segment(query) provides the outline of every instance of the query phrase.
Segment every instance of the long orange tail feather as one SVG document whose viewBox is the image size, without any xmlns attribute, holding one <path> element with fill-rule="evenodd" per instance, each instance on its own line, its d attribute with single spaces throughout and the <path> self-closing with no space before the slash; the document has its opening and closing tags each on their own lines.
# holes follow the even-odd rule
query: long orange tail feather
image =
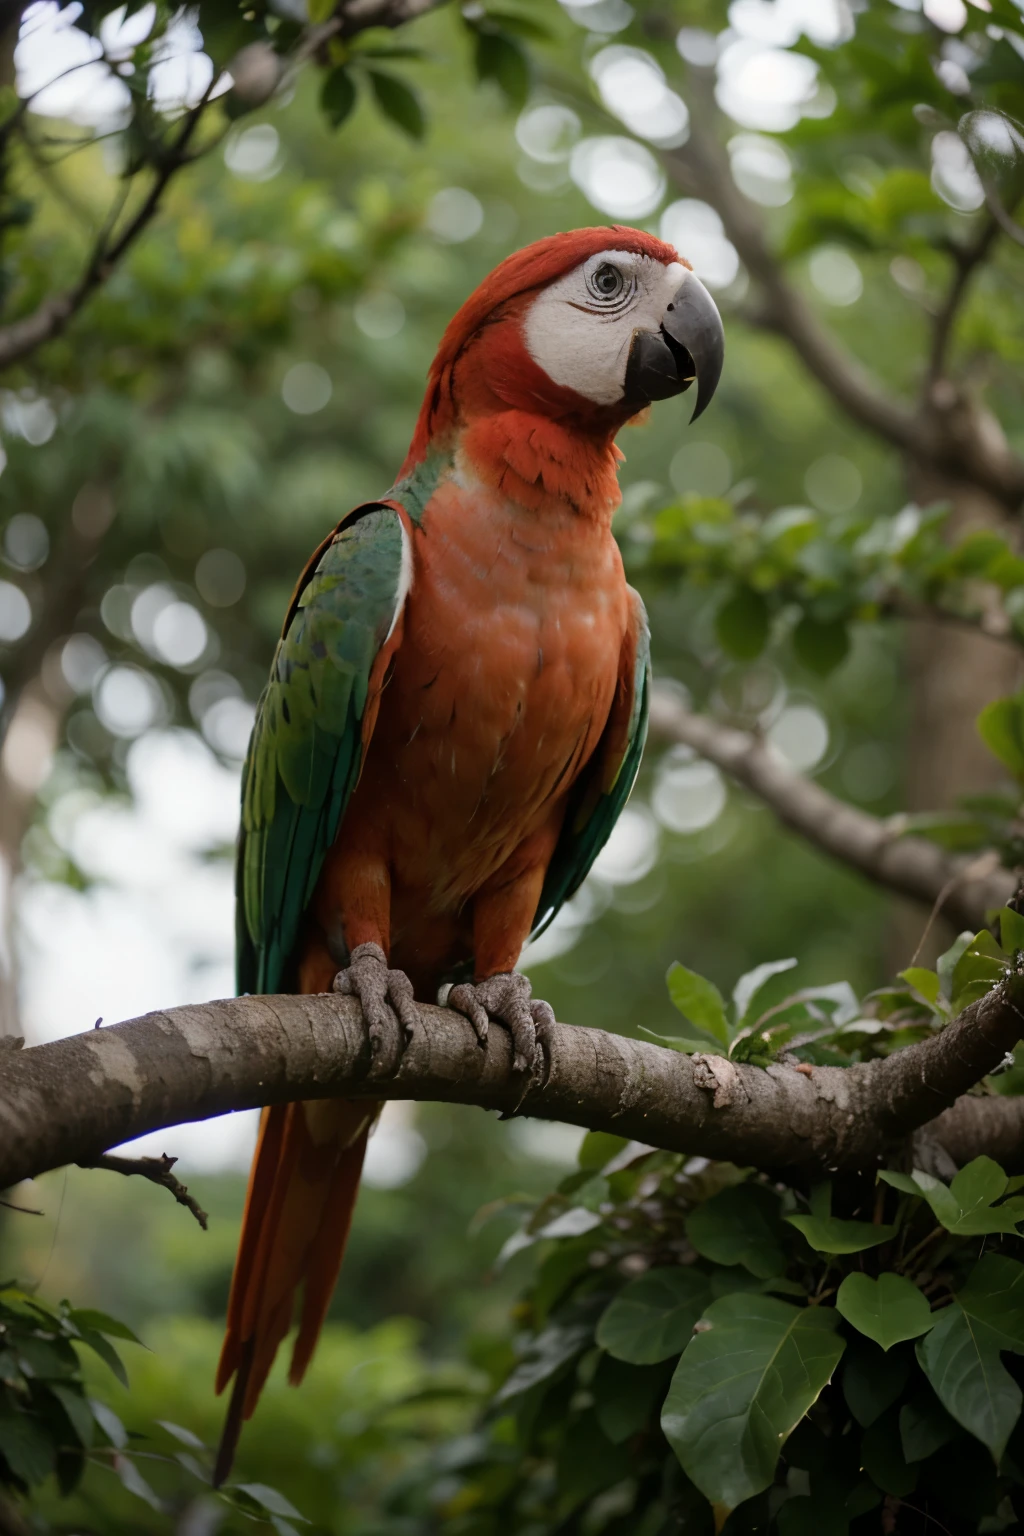
<svg viewBox="0 0 1024 1536">
<path fill-rule="evenodd" d="M 263 1111 L 258 1144 L 251 1169 L 239 1248 L 228 1307 L 227 1329 L 216 1377 L 217 1393 L 236 1377 L 216 1462 L 215 1485 L 219 1486 L 229 1473 L 243 1421 L 251 1416 L 279 1347 L 294 1319 L 298 1289 L 305 1287 L 289 1379 L 297 1385 L 309 1364 L 336 1282 L 351 1225 L 368 1133 L 379 1106 L 342 1100 L 325 1100 L 274 1106 Z"/>
</svg>

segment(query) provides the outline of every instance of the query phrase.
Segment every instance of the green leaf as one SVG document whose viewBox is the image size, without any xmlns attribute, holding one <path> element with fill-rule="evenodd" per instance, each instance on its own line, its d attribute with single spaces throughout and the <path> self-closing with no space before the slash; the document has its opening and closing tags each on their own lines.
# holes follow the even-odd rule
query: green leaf
<svg viewBox="0 0 1024 1536">
<path fill-rule="evenodd" d="M 308 1523 L 305 1517 L 276 1489 L 268 1485 L 248 1483 L 234 1485 L 235 1489 L 246 1494 L 268 1513 L 302 1521 Z"/>
<path fill-rule="evenodd" d="M 908 1351 L 899 1349 L 887 1354 L 864 1336 L 856 1335 L 851 1339 L 844 1362 L 842 1379 L 843 1393 L 852 1414 L 861 1427 L 869 1427 L 903 1392 L 910 1373 L 912 1358 Z"/>
<path fill-rule="evenodd" d="M 977 730 L 989 750 L 1020 780 L 1024 780 L 1024 719 L 1021 697 L 1015 696 L 995 701 L 983 708 L 977 718 Z"/>
<path fill-rule="evenodd" d="M 969 930 L 960 933 L 949 949 L 939 956 L 935 966 L 939 977 L 942 994 L 949 999 L 952 991 L 952 979 L 955 968 L 961 956 L 972 941 L 974 936 Z"/>
<path fill-rule="evenodd" d="M 663 1046 L 684 1054 L 701 1053 L 723 1055 L 727 1054 L 726 1049 L 710 1036 L 699 1038 L 677 1035 L 667 1035 L 656 1032 L 641 1024 L 638 1029 L 650 1039 Z"/>
<path fill-rule="evenodd" d="M 705 1032 L 727 1050 L 729 1042 L 729 1030 L 724 1002 L 716 986 L 704 977 L 675 962 L 669 969 L 666 980 L 670 997 L 675 1007 L 689 1022 Z"/>
<path fill-rule="evenodd" d="M 931 1004 L 937 1003 L 940 993 L 940 978 L 936 972 L 924 967 L 910 967 L 897 974 Z"/>
<path fill-rule="evenodd" d="M 958 1292 L 955 1301 L 940 1314 L 933 1328 L 917 1346 L 918 1361 L 946 1411 L 989 1449 L 998 1463 L 1022 1409 L 1021 1390 L 1001 1362 L 1001 1351 L 1007 1349 L 1024 1355 L 1024 1265 L 1000 1255 L 986 1255 L 976 1264 L 965 1286 Z"/>
<path fill-rule="evenodd" d="M 794 650 L 801 663 L 816 674 L 824 676 L 832 672 L 845 660 L 850 648 L 850 640 L 848 626 L 844 620 L 821 622 L 804 613 L 793 632 L 792 641 Z"/>
<path fill-rule="evenodd" d="M 157 1420 L 156 1422 L 170 1434 L 177 1441 L 194 1449 L 201 1450 L 207 1449 L 206 1444 L 198 1436 L 188 1429 L 169 1421 Z"/>
<path fill-rule="evenodd" d="M 925 1460 L 959 1434 L 959 1427 L 928 1388 L 924 1387 L 900 1408 L 899 1427 L 904 1459 L 909 1463 Z"/>
<path fill-rule="evenodd" d="M 489 9 L 486 14 L 486 21 L 497 25 L 504 31 L 535 41 L 551 41 L 552 32 L 545 26 L 531 18 L 504 10 Z"/>
<path fill-rule="evenodd" d="M 597 1328 L 597 1343 L 617 1359 L 637 1365 L 655 1364 L 681 1352 L 690 1340 L 693 1327 L 712 1298 L 708 1277 L 693 1267 L 654 1269 L 630 1282 L 611 1303 L 602 1315 Z"/>
<path fill-rule="evenodd" d="M 337 128 L 347 119 L 356 104 L 357 92 L 355 83 L 348 69 L 343 65 L 338 65 L 325 76 L 321 89 L 320 98 L 321 107 L 331 126 Z"/>
<path fill-rule="evenodd" d="M 0 1415 L 0 1450 L 14 1475 L 30 1486 L 40 1483 L 54 1470 L 55 1450 L 48 1436 L 36 1419 L 23 1412 L 10 1412 L 5 1410 Z"/>
<path fill-rule="evenodd" d="M 901 1438 L 897 1432 L 898 1416 L 896 1409 L 892 1409 L 868 1428 L 861 1441 L 861 1464 L 877 1486 L 893 1497 L 904 1498 L 911 1493 L 917 1483 L 918 1467 L 908 1465 L 903 1456 Z"/>
<path fill-rule="evenodd" d="M 821 1217 L 812 1214 L 788 1216 L 784 1219 L 801 1232 L 811 1247 L 819 1252 L 834 1254 L 848 1254 L 862 1251 L 882 1244 L 896 1235 L 896 1226 L 836 1218 L 831 1216 Z"/>
<path fill-rule="evenodd" d="M 83 1447 L 88 1448 L 93 1444 L 94 1419 L 89 1403 L 80 1389 L 61 1383 L 53 1383 L 49 1390 L 60 1404 L 76 1436 Z"/>
<path fill-rule="evenodd" d="M 156 1511 L 163 1512 L 163 1503 L 146 1480 L 130 1457 L 120 1453 L 113 1458 L 114 1469 L 125 1489 L 145 1502 Z"/>
<path fill-rule="evenodd" d="M 564 1374 L 572 1363 L 590 1343 L 592 1338 L 591 1328 L 582 1324 L 567 1326 L 553 1324 L 532 1340 L 528 1354 L 515 1368 L 495 1395 L 494 1402 L 499 1405 L 527 1391 L 543 1382 L 549 1382 Z"/>
<path fill-rule="evenodd" d="M 81 1341 L 89 1347 L 104 1361 L 120 1383 L 127 1388 L 129 1384 L 127 1372 L 119 1356 L 114 1348 L 102 1334 L 90 1328 L 78 1325 Z"/>
<path fill-rule="evenodd" d="M 675 1370 L 662 1414 L 662 1428 L 687 1475 L 713 1504 L 731 1509 L 771 1485 L 783 1444 L 830 1379 L 842 1355 L 845 1341 L 836 1333 L 837 1315 L 833 1308 L 797 1308 L 771 1297 L 739 1293 L 715 1301 L 704 1316 L 709 1328 L 693 1337 Z"/>
<path fill-rule="evenodd" d="M 141 1345 L 141 1341 L 127 1325 L 101 1311 L 90 1309 L 69 1309 L 67 1315 L 70 1321 L 80 1330 L 92 1330 L 107 1336 L 124 1340 Z"/>
<path fill-rule="evenodd" d="M 939 1180 L 917 1169 L 911 1176 L 881 1169 L 878 1178 L 905 1193 L 916 1195 L 926 1200 L 941 1225 L 958 1236 L 971 1237 L 1001 1232 L 1016 1233 L 1018 1224 L 1024 1219 L 1024 1199 L 1015 1197 L 994 1205 L 1007 1191 L 1009 1182 L 1003 1170 L 988 1157 L 979 1157 L 961 1169 L 948 1188 Z"/>
<path fill-rule="evenodd" d="M 999 916 L 1000 924 L 1000 946 L 1007 955 L 1011 955 L 1018 950 L 1024 950 L 1024 918 L 1011 907 L 1007 906 L 1001 909 Z"/>
<path fill-rule="evenodd" d="M 127 1431 L 119 1417 L 107 1404 L 95 1399 L 89 1399 L 89 1406 L 95 1420 L 114 1447 L 122 1450 L 128 1443 Z"/>
<path fill-rule="evenodd" d="M 1006 976 L 1007 958 L 990 932 L 985 929 L 975 935 L 958 960 L 952 974 L 951 989 L 951 1005 L 955 1015 L 971 1003 L 984 996 Z"/>
<path fill-rule="evenodd" d="M 497 83 L 510 104 L 519 110 L 524 106 L 530 90 L 530 69 L 528 56 L 520 43 L 506 32 L 480 28 L 476 31 L 475 46 L 475 66 L 477 77 L 480 81 L 491 79 Z"/>
<path fill-rule="evenodd" d="M 766 1279 L 780 1274 L 785 1266 L 785 1256 L 781 1245 L 782 1227 L 779 1217 L 777 1196 L 761 1185 L 745 1183 L 725 1189 L 696 1207 L 686 1219 L 685 1228 L 687 1238 L 698 1253 L 717 1264 L 742 1265 L 758 1278 Z"/>
<path fill-rule="evenodd" d="M 421 102 L 411 87 L 397 77 L 371 68 L 368 73 L 376 101 L 383 114 L 414 139 L 420 140 L 425 136 L 426 122 Z"/>
<path fill-rule="evenodd" d="M 591 1387 L 595 1400 L 595 1410 L 601 1430 L 614 1445 L 622 1444 L 645 1427 L 655 1406 L 665 1394 L 666 1377 L 664 1369 L 632 1366 L 605 1353 L 600 1360 Z"/>
<path fill-rule="evenodd" d="M 836 1297 L 836 1308 L 847 1321 L 887 1352 L 894 1344 L 923 1334 L 933 1325 L 934 1319 L 927 1299 L 911 1281 L 894 1273 L 884 1272 L 876 1280 L 863 1273 L 852 1273 L 843 1280 Z"/>
<path fill-rule="evenodd" d="M 578 1168 L 591 1172 L 598 1172 L 628 1145 L 628 1139 L 608 1133 L 590 1131 L 584 1138 L 577 1155 Z"/>
<path fill-rule="evenodd" d="M 763 988 L 771 978 L 794 968 L 799 963 L 795 957 L 782 960 L 763 963 L 740 977 L 733 990 L 732 996 L 737 1026 L 741 1026 L 749 1021 L 749 1017 L 753 1012 L 753 1006 Z"/>
<path fill-rule="evenodd" d="M 770 630 L 770 612 L 764 597 L 749 587 L 739 587 L 718 608 L 715 618 L 715 631 L 718 642 L 726 653 L 737 660 L 753 660 L 761 653 L 768 639 Z"/>
</svg>

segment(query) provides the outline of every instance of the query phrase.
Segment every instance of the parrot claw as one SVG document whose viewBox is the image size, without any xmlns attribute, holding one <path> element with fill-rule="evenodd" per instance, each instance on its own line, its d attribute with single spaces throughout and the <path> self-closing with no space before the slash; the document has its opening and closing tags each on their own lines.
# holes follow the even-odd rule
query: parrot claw
<svg viewBox="0 0 1024 1536">
<path fill-rule="evenodd" d="M 358 997 L 361 1005 L 369 1036 L 371 1053 L 370 1077 L 384 1077 L 395 1071 L 404 1049 L 421 1023 L 410 980 L 402 970 L 389 969 L 383 949 L 374 942 L 357 945 L 351 952 L 349 966 L 338 973 L 333 982 L 333 990 L 340 994 Z"/>
<path fill-rule="evenodd" d="M 513 1073 L 529 1073 L 531 1082 L 540 1078 L 544 1063 L 543 1044 L 550 1025 L 554 1023 L 554 1014 L 549 1004 L 532 998 L 529 978 L 517 972 L 496 974 L 480 982 L 459 984 L 450 988 L 446 1005 L 465 1015 L 473 1026 L 481 1045 L 485 1044 L 491 1020 L 504 1025 L 511 1035 L 513 1047 Z"/>
</svg>

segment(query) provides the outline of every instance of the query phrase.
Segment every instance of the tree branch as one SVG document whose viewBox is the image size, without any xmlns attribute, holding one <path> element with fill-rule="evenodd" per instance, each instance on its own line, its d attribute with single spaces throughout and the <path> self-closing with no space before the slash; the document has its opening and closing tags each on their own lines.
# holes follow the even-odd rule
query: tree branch
<svg viewBox="0 0 1024 1536">
<path fill-rule="evenodd" d="M 147 1156 L 135 1158 L 105 1154 L 88 1162 L 80 1162 L 77 1166 L 87 1169 L 99 1169 L 116 1172 L 125 1176 L 140 1176 L 168 1190 L 177 1202 L 191 1212 L 203 1230 L 208 1228 L 208 1215 L 180 1181 L 171 1172 L 177 1158 L 164 1154 L 157 1158 Z"/>
<path fill-rule="evenodd" d="M 191 161 L 188 148 L 208 104 L 213 81 L 201 101 L 186 114 L 182 128 L 159 162 L 153 184 L 139 208 L 115 240 L 109 227 L 102 232 L 78 281 L 66 291 L 49 296 L 31 313 L 0 328 L 0 369 L 10 367 L 62 333 L 66 327 L 151 222 L 174 175 Z M 434 8 L 441 0 L 342 0 L 334 17 L 319 27 L 310 29 L 297 47 L 295 58 L 300 63 L 324 46 L 333 37 L 349 38 L 374 26 L 396 28 Z"/>
<path fill-rule="evenodd" d="M 715 134 L 714 72 L 692 66 L 687 74 L 690 100 L 690 134 L 685 146 L 664 152 L 665 167 L 680 189 L 713 205 L 759 292 L 760 304 L 747 314 L 752 322 L 785 338 L 811 374 L 853 420 L 919 462 L 974 483 L 1013 511 L 1024 498 L 1024 461 L 1001 442 L 982 412 L 954 392 L 949 401 L 926 398 L 922 411 L 895 397 L 819 321 L 811 307 L 790 283 L 770 247 L 759 210 L 736 186 L 727 154 Z"/>
<path fill-rule="evenodd" d="M 822 787 L 789 769 L 762 738 L 690 712 L 669 690 L 654 687 L 651 710 L 651 729 L 655 737 L 690 747 L 764 802 L 782 823 L 822 851 L 883 887 L 933 908 L 938 906 L 955 925 L 976 930 L 984 926 L 986 911 L 1004 904 L 1014 892 L 1015 882 L 1008 870 L 979 873 L 976 859 L 952 857 L 924 838 L 898 835 L 899 820 L 885 821 L 840 801 Z"/>
<path fill-rule="evenodd" d="M 761 293 L 762 305 L 756 313 L 757 323 L 786 337 L 811 373 L 854 420 L 906 452 L 919 446 L 919 429 L 912 409 L 887 393 L 879 381 L 823 327 L 800 293 L 790 284 L 769 245 L 760 211 L 738 188 L 732 176 L 729 158 L 714 130 L 719 115 L 714 98 L 714 72 L 691 66 L 687 76 L 691 103 L 689 138 L 684 146 L 664 153 L 665 165 L 682 190 L 690 192 L 711 204 L 721 217 L 724 229 Z"/>
<path fill-rule="evenodd" d="M 722 1057 L 683 1054 L 641 1041 L 559 1023 L 551 1028 L 544 1081 L 529 1083 L 512 1071 L 509 1034 L 494 1028 L 482 1048 L 468 1020 L 451 1010 L 420 1004 L 421 1026 L 392 1073 L 374 1065 L 358 1001 L 334 995 L 248 997 L 170 1010 L 0 1057 L 0 1189 L 68 1162 L 95 1163 L 109 1146 L 170 1125 L 271 1103 L 330 1097 L 458 1102 L 603 1130 L 667 1149 L 749 1164 L 768 1170 L 873 1169 L 900 1140 L 949 1107 L 1013 1047 L 1021 1031 L 1024 966 L 935 1038 L 878 1061 L 845 1068 L 737 1065 Z M 970 1150 L 962 1116 L 955 1126 L 960 1156 Z M 978 1123 L 976 1152 L 987 1147 L 985 1124 Z"/>
<path fill-rule="evenodd" d="M 954 275 L 945 298 L 934 317 L 932 346 L 927 375 L 926 388 L 932 388 L 945 374 L 948 353 L 956 320 L 965 298 L 971 279 L 979 266 L 987 257 L 1001 229 L 996 219 L 990 215 L 974 240 L 967 245 L 953 245 L 950 252 L 954 265 Z"/>
<path fill-rule="evenodd" d="M 82 275 L 71 288 L 44 300 L 34 312 L 0 328 L 0 369 L 13 365 L 62 332 L 92 294 L 110 275 L 114 267 L 154 217 L 169 182 L 187 160 L 187 150 L 207 103 L 205 98 L 186 115 L 185 121 L 173 144 L 163 157 L 152 186 L 140 207 L 117 238 L 110 243 L 112 231 L 105 229 L 96 242 Z"/>
</svg>

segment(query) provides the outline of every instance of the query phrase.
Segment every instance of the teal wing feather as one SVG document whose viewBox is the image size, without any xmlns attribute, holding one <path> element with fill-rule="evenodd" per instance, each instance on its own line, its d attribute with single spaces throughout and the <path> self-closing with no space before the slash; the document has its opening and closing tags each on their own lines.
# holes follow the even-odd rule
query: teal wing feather
<svg viewBox="0 0 1024 1536">
<path fill-rule="evenodd" d="M 606 842 L 627 801 L 638 774 L 647 735 L 651 682 L 650 635 L 645 611 L 638 595 L 634 593 L 638 630 L 628 725 L 624 748 L 618 763 L 610 763 L 600 744 L 591 761 L 591 769 L 578 780 L 569 803 L 562 831 L 546 875 L 531 936 L 535 937 L 549 925 L 563 904 L 576 893 Z M 610 780 L 608 788 L 595 796 L 593 775 L 598 773 Z"/>
<path fill-rule="evenodd" d="M 394 509 L 380 505 L 357 509 L 312 558 L 292 604 L 257 713 L 243 775 L 241 832 L 236 872 L 238 992 L 268 993 L 286 988 L 303 915 L 359 775 L 364 751 L 363 720 L 374 663 L 394 625 L 402 598 L 405 532 Z"/>
</svg>

